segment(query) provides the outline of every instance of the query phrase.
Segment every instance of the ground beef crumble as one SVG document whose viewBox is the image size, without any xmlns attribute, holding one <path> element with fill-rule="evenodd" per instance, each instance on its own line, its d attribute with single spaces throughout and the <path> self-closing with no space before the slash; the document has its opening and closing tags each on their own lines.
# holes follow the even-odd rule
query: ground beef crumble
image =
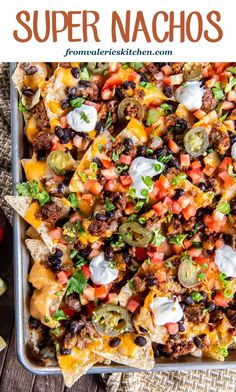
<svg viewBox="0 0 236 392">
<path fill-rule="evenodd" d="M 35 214 L 36 217 L 39 218 L 53 226 L 55 225 L 55 223 L 63 217 L 63 214 L 60 206 L 59 206 L 55 203 L 51 203 L 53 204 L 47 204 L 41 207 L 40 211 Z"/>
</svg>

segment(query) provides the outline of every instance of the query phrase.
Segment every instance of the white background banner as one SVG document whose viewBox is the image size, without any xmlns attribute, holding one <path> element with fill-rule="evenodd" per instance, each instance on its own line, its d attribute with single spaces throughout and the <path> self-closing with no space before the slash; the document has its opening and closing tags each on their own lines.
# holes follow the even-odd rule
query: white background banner
<svg viewBox="0 0 236 392">
<path fill-rule="evenodd" d="M 168 0 L 164 1 L 144 0 L 89 0 L 85 1 L 75 0 L 8 0 L 1 6 L 0 21 L 1 47 L 0 61 L 99 61 L 138 61 L 145 57 L 145 61 L 236 61 L 236 51 L 235 46 L 236 28 L 235 15 L 236 1 L 208 0 Z"/>
</svg>

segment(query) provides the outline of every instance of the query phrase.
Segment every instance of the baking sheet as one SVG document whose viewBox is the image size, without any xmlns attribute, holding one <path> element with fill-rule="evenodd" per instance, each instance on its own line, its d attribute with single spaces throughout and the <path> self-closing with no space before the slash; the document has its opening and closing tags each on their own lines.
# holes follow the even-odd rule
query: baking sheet
<svg viewBox="0 0 236 392">
<path fill-rule="evenodd" d="M 24 244 L 26 225 L 23 220 L 14 212 L 13 232 L 14 236 L 13 244 L 14 250 L 14 269 L 15 291 L 15 309 L 16 331 L 16 348 L 18 360 L 24 368 L 33 373 L 39 375 L 57 375 L 61 374 L 59 367 L 51 367 L 39 366 L 33 362 L 27 352 L 27 345 L 29 338 L 27 325 L 29 316 L 28 302 L 29 288 L 26 277 L 28 272 L 30 259 Z M 20 159 L 27 156 L 25 139 L 23 131 L 23 118 L 18 109 L 18 94 L 11 81 L 11 110 L 12 132 L 12 160 L 13 184 L 14 194 L 16 194 L 15 185 L 23 178 L 22 168 L 20 163 Z M 205 358 L 201 359 L 190 356 L 180 358 L 180 360 L 171 360 L 167 358 L 157 358 L 155 368 L 151 371 L 174 371 L 179 370 L 181 371 L 199 369 L 223 369 L 236 368 L 236 350 L 228 356 L 226 361 L 221 362 Z M 103 365 L 98 364 L 92 367 L 87 374 L 91 374 L 121 372 L 132 372 L 141 370 L 117 364 Z M 12 75 L 17 63 L 10 63 L 10 74 Z"/>
</svg>

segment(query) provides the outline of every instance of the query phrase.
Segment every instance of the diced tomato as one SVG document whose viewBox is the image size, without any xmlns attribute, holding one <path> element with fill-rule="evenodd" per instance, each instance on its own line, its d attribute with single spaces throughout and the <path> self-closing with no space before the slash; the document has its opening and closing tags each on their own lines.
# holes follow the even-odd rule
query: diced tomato
<svg viewBox="0 0 236 392">
<path fill-rule="evenodd" d="M 132 161 L 132 157 L 128 155 L 122 154 L 121 153 L 119 160 L 119 162 L 123 164 L 130 165 Z"/>
<path fill-rule="evenodd" d="M 106 298 L 106 297 L 112 286 L 112 284 L 105 284 L 107 285 L 102 285 L 95 288 L 95 298 L 102 299 Z"/>
<path fill-rule="evenodd" d="M 163 216 L 168 210 L 166 207 L 165 208 L 162 202 L 159 202 L 154 205 L 153 206 L 154 211 L 158 214 Z"/>
<path fill-rule="evenodd" d="M 106 180 L 105 186 L 105 190 L 111 191 L 112 192 L 116 190 L 117 186 L 117 181 L 115 180 L 108 180 L 107 182 Z"/>
<path fill-rule="evenodd" d="M 213 212 L 212 217 L 214 221 L 218 222 L 222 222 L 224 220 L 225 216 L 223 213 L 216 209 Z"/>
<path fill-rule="evenodd" d="M 59 118 L 60 126 L 63 128 L 67 128 L 68 124 L 67 121 L 67 117 L 66 116 L 62 116 Z"/>
<path fill-rule="evenodd" d="M 172 205 L 172 213 L 175 214 L 180 214 L 181 210 L 182 212 L 182 207 L 178 204 L 179 203 L 174 201 L 174 203 Z"/>
<path fill-rule="evenodd" d="M 96 195 L 100 194 L 103 188 L 103 187 L 97 180 L 93 179 L 89 180 L 87 180 L 85 184 L 85 186 L 86 190 L 90 192 L 95 195 Z"/>
<path fill-rule="evenodd" d="M 218 222 L 213 220 L 212 216 L 207 215 L 205 216 L 204 216 L 203 220 L 205 225 L 213 231 L 218 232 L 220 232 L 222 228 L 222 227 L 225 223 L 224 221 L 222 222 Z"/>
<path fill-rule="evenodd" d="M 155 260 L 163 260 L 164 258 L 164 253 L 162 252 L 154 252 L 148 251 L 147 253 L 149 257 L 150 257 L 152 262 L 155 262 Z"/>
<path fill-rule="evenodd" d="M 86 312 L 90 315 L 92 315 L 95 309 L 95 306 L 93 302 L 88 302 L 90 303 L 86 304 Z"/>
<path fill-rule="evenodd" d="M 83 200 L 90 206 L 92 206 L 94 203 L 94 199 L 93 195 L 89 194 L 90 193 L 86 193 L 81 196 L 82 200 Z"/>
<path fill-rule="evenodd" d="M 182 253 L 183 249 L 181 246 L 173 244 L 171 244 L 171 251 L 172 249 L 173 253 L 178 254 Z"/>
<path fill-rule="evenodd" d="M 88 280 L 91 276 L 91 272 L 88 264 L 86 264 L 81 267 L 81 271 L 86 278 Z"/>
<path fill-rule="evenodd" d="M 205 113 L 204 111 L 199 109 L 200 110 L 198 110 L 193 113 L 194 117 L 200 120 L 201 119 L 206 115 L 206 111 Z"/>
<path fill-rule="evenodd" d="M 54 229 L 53 229 L 49 232 L 49 236 L 53 239 L 56 240 L 60 240 L 62 237 L 62 228 L 58 227 Z"/>
<path fill-rule="evenodd" d="M 163 204 L 167 209 L 172 205 L 174 201 L 169 197 L 168 196 L 164 199 Z"/>
<path fill-rule="evenodd" d="M 101 170 L 101 174 L 108 180 L 110 180 L 118 178 L 118 173 L 117 175 L 116 171 L 114 167 L 112 167 L 108 169 L 103 169 Z"/>
<path fill-rule="evenodd" d="M 221 162 L 219 166 L 219 170 L 222 171 L 228 172 L 228 167 L 229 165 L 233 165 L 233 159 L 229 157 L 225 157 L 222 162 Z"/>
<path fill-rule="evenodd" d="M 201 168 L 201 162 L 199 161 L 193 161 L 190 165 L 193 170 L 200 168 Z"/>
<path fill-rule="evenodd" d="M 127 302 L 129 303 L 126 305 L 127 310 L 128 310 L 132 313 L 134 313 L 138 308 L 139 306 L 140 308 L 140 304 L 136 301 L 137 300 L 131 299 Z"/>
<path fill-rule="evenodd" d="M 188 205 L 185 209 L 182 210 L 182 213 L 185 219 L 187 220 L 196 215 L 197 209 L 196 207 L 192 205 Z"/>
<path fill-rule="evenodd" d="M 152 252 L 152 250 L 158 253 L 162 253 L 164 254 L 166 253 L 168 249 L 167 244 L 168 243 L 164 240 L 161 244 L 162 245 L 157 246 L 151 245 L 150 248 Z"/>
<path fill-rule="evenodd" d="M 219 176 L 224 182 L 226 187 L 230 187 L 235 184 L 235 178 L 231 177 L 228 173 L 229 172 L 224 171 L 220 173 L 219 172 Z"/>
<path fill-rule="evenodd" d="M 170 183 L 166 176 L 165 177 L 162 173 L 159 178 L 159 182 L 163 187 L 164 189 L 168 189 L 170 187 Z"/>
<path fill-rule="evenodd" d="M 168 146 L 171 151 L 171 152 L 176 153 L 178 153 L 180 149 L 180 147 L 173 141 L 175 140 L 169 139 Z"/>
<path fill-rule="evenodd" d="M 77 212 L 76 212 L 70 216 L 69 220 L 71 223 L 75 223 L 79 220 L 81 219 L 80 216 L 81 215 Z"/>
<path fill-rule="evenodd" d="M 196 168 L 198 169 L 191 170 L 187 172 L 188 176 L 190 176 L 193 182 L 197 184 L 203 179 L 203 172 L 200 168 Z"/>
<path fill-rule="evenodd" d="M 172 67 L 169 65 L 164 65 L 161 69 L 161 71 L 165 74 L 163 75 L 168 76 L 172 74 Z"/>
<path fill-rule="evenodd" d="M 218 292 L 220 293 L 218 293 L 216 294 L 213 300 L 213 301 L 217 307 L 218 306 L 227 307 L 228 305 L 228 301 L 229 303 L 230 299 L 226 299 L 223 294 L 223 293 Z"/>
<path fill-rule="evenodd" d="M 113 95 L 113 91 L 111 89 L 107 88 L 105 90 L 104 88 L 101 92 L 101 96 L 103 100 L 107 100 L 111 99 L 112 95 Z"/>
<path fill-rule="evenodd" d="M 209 264 L 210 260 L 208 257 L 205 257 L 202 256 L 195 258 L 194 261 L 195 262 L 200 265 L 205 264 Z"/>
<path fill-rule="evenodd" d="M 216 240 L 215 243 L 215 248 L 218 249 L 224 245 L 224 241 L 222 237 L 221 239 Z"/>
<path fill-rule="evenodd" d="M 69 308 L 65 308 L 64 311 L 65 314 L 69 317 L 70 317 L 74 316 L 75 312 L 74 310 Z"/>
<path fill-rule="evenodd" d="M 106 168 L 107 169 L 113 167 L 113 163 L 110 161 L 106 159 L 101 159 L 101 161 L 105 169 Z"/>
<path fill-rule="evenodd" d="M 95 107 L 95 108 L 97 111 L 98 113 L 100 111 L 101 105 L 101 104 L 89 101 L 85 101 L 84 103 L 89 106 L 91 106 Z"/>
<path fill-rule="evenodd" d="M 118 294 L 114 293 L 113 294 L 112 292 L 108 294 L 107 297 L 107 302 L 110 303 L 117 304 L 118 300 Z"/>
<path fill-rule="evenodd" d="M 59 150 L 64 152 L 65 151 L 65 147 L 61 144 L 59 143 L 55 143 L 52 148 L 51 150 L 54 151 L 55 150 Z"/>
<path fill-rule="evenodd" d="M 184 240 L 184 245 L 185 249 L 189 249 L 192 245 L 192 240 L 186 240 L 188 239 Z"/>
<path fill-rule="evenodd" d="M 171 80 L 169 76 L 165 76 L 164 75 L 163 80 L 164 85 L 170 85 L 171 84 Z"/>
<path fill-rule="evenodd" d="M 188 249 L 188 254 L 193 257 L 199 257 L 201 255 L 202 251 L 202 250 L 201 248 L 197 248 L 191 247 L 193 248 Z"/>
<path fill-rule="evenodd" d="M 64 285 L 65 284 L 68 282 L 68 278 L 69 274 L 65 271 L 61 271 L 57 273 L 57 277 L 59 282 Z"/>
<path fill-rule="evenodd" d="M 128 186 L 132 183 L 132 179 L 130 175 L 122 175 L 124 176 L 120 176 L 120 181 L 123 186 Z"/>
<path fill-rule="evenodd" d="M 208 176 L 211 176 L 214 172 L 216 169 L 216 167 L 213 167 L 209 165 L 206 165 L 204 169 L 203 168 L 203 173 Z"/>
<path fill-rule="evenodd" d="M 89 301 L 93 301 L 95 298 L 95 288 L 90 285 L 89 285 L 83 290 L 83 294 L 85 298 Z"/>
<path fill-rule="evenodd" d="M 189 154 L 180 154 L 180 159 L 181 167 L 189 167 L 190 165 L 190 158 Z"/>
<path fill-rule="evenodd" d="M 214 67 L 216 70 L 217 74 L 219 74 L 223 72 L 230 64 L 229 62 L 219 62 L 217 63 L 218 62 L 214 63 Z"/>
<path fill-rule="evenodd" d="M 108 71 L 110 72 L 114 72 L 118 70 L 121 66 L 121 64 L 117 62 L 109 62 L 108 67 Z"/>
<path fill-rule="evenodd" d="M 143 260 L 147 259 L 147 253 L 145 249 L 145 248 L 136 247 L 135 250 L 136 259 L 139 261 L 143 261 Z"/>
<path fill-rule="evenodd" d="M 3 241 L 4 237 L 4 231 L 3 227 L 0 226 L 0 243 Z"/>
<path fill-rule="evenodd" d="M 169 334 L 172 335 L 174 335 L 178 333 L 179 329 L 178 323 L 174 323 L 175 322 L 171 323 L 166 323 L 165 325 Z"/>
<path fill-rule="evenodd" d="M 183 210 L 184 209 L 192 202 L 192 201 L 191 197 L 187 195 L 183 194 L 177 201 L 177 202 Z"/>
<path fill-rule="evenodd" d="M 126 80 L 136 82 L 134 83 L 138 83 L 140 79 L 140 75 L 131 69 L 123 70 L 125 69 L 120 68 L 119 70 L 106 80 L 102 88 L 102 91 L 105 91 L 107 89 L 112 89 L 117 86 L 121 84 Z"/>
</svg>

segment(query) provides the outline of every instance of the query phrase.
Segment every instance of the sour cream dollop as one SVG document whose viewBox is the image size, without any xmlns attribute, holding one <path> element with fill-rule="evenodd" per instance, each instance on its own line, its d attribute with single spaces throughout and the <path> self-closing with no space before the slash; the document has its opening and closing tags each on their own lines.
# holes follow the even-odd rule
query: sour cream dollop
<svg viewBox="0 0 236 392">
<path fill-rule="evenodd" d="M 216 252 L 215 257 L 215 263 L 220 271 L 224 273 L 227 277 L 236 277 L 236 253 L 231 246 L 227 245 L 223 245 L 223 246 L 219 248 Z"/>
<path fill-rule="evenodd" d="M 100 254 L 92 259 L 89 266 L 90 267 L 91 275 L 91 279 L 93 283 L 99 285 L 108 284 L 115 280 L 118 276 L 118 270 L 115 268 L 110 267 L 108 262 L 105 258 L 104 252 L 101 252 Z"/>
<path fill-rule="evenodd" d="M 231 156 L 235 161 L 236 159 L 236 142 L 232 145 L 231 152 Z"/>
<path fill-rule="evenodd" d="M 155 324 L 159 326 L 163 326 L 167 323 L 172 323 L 177 322 L 181 320 L 183 316 L 183 311 L 178 301 L 174 301 L 170 299 L 167 297 L 158 297 L 154 298 L 150 306 L 151 309 L 154 315 Z"/>
<path fill-rule="evenodd" d="M 97 112 L 95 108 L 95 107 L 82 104 L 81 107 L 75 109 L 68 113 L 67 118 L 67 122 L 70 127 L 71 128 L 75 131 L 78 132 L 82 132 L 86 133 L 91 131 L 95 129 L 95 127 L 97 120 Z"/>
<path fill-rule="evenodd" d="M 204 92 L 204 90 L 199 81 L 190 81 L 192 82 L 187 82 L 183 85 L 177 88 L 176 92 L 175 93 L 175 97 L 178 102 L 183 104 L 188 110 L 193 111 L 194 111 L 201 108 L 202 104 L 202 99 Z"/>
<path fill-rule="evenodd" d="M 146 196 L 141 194 L 142 189 L 149 190 L 147 191 L 151 192 L 153 188 L 153 185 L 149 186 L 145 183 L 143 178 L 148 177 L 152 178 L 157 175 L 161 173 L 163 171 L 164 167 L 163 163 L 159 162 L 158 160 L 150 159 L 143 157 L 138 157 L 132 161 L 129 171 L 130 176 L 131 176 L 133 182 L 133 186 L 136 190 L 136 196 L 139 198 L 146 198 Z"/>
</svg>

